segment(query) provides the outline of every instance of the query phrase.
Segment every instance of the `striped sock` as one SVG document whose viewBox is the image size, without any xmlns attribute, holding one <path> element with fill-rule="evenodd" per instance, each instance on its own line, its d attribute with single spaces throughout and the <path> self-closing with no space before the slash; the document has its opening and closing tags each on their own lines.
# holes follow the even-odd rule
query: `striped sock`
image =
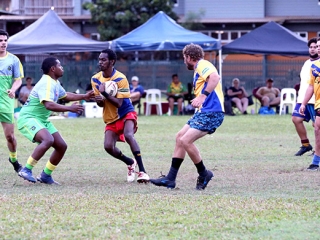
<svg viewBox="0 0 320 240">
<path fill-rule="evenodd" d="M 25 166 L 27 168 L 31 170 L 32 170 L 34 166 L 39 162 L 31 157 L 33 156 L 29 156 L 29 157 Z"/>
<path fill-rule="evenodd" d="M 55 170 L 56 166 L 51 163 L 50 160 L 47 162 L 45 169 L 44 167 L 44 171 L 47 175 L 51 175 L 54 170 Z"/>
<path fill-rule="evenodd" d="M 14 163 L 17 161 L 17 152 L 9 152 L 9 157 L 11 162 Z"/>
</svg>

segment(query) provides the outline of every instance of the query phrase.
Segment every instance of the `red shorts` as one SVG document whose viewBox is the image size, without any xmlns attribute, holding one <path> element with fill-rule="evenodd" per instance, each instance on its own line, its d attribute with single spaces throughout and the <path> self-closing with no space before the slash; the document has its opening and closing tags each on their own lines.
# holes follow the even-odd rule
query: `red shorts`
<svg viewBox="0 0 320 240">
<path fill-rule="evenodd" d="M 125 138 L 123 133 L 126 120 L 133 120 L 134 124 L 134 132 L 135 134 L 138 128 L 137 123 L 137 113 L 135 112 L 130 112 L 122 118 L 118 120 L 113 123 L 109 124 L 106 125 L 105 130 L 105 131 L 109 130 L 117 134 L 118 136 L 118 141 L 125 142 Z"/>
</svg>

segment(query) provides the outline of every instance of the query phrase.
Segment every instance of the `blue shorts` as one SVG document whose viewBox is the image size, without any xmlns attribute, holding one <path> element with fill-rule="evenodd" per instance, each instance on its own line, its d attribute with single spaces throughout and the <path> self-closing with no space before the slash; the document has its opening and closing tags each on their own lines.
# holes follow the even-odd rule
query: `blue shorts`
<svg viewBox="0 0 320 240">
<path fill-rule="evenodd" d="M 314 104 L 307 104 L 305 110 L 304 115 L 302 115 L 299 113 L 299 109 L 301 105 L 301 103 L 297 103 L 293 111 L 292 116 L 302 118 L 305 120 L 303 121 L 309 122 L 311 119 L 314 123 L 315 121 L 315 115 Z"/>
<path fill-rule="evenodd" d="M 190 127 L 204 132 L 208 132 L 208 134 L 210 134 L 214 133 L 217 128 L 221 125 L 224 119 L 224 113 L 222 112 L 203 112 L 197 111 L 188 121 L 187 123 Z"/>
</svg>

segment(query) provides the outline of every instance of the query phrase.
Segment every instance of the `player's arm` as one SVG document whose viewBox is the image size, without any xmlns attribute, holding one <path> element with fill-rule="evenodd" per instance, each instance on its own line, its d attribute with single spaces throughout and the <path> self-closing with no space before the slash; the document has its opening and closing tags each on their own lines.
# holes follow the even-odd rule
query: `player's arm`
<svg viewBox="0 0 320 240">
<path fill-rule="evenodd" d="M 314 87 L 313 85 L 309 85 L 306 91 L 305 96 L 303 100 L 299 109 L 299 113 L 303 115 L 304 115 L 305 110 L 305 106 L 306 106 L 308 102 L 311 98 L 314 92 Z"/>
<path fill-rule="evenodd" d="M 220 80 L 220 77 L 217 72 L 212 72 L 206 79 L 207 85 L 205 89 L 203 89 L 202 94 L 195 98 L 191 101 L 193 107 L 197 108 L 201 106 L 205 100 L 216 87 Z"/>
<path fill-rule="evenodd" d="M 12 86 L 11 89 L 8 89 L 7 92 L 10 98 L 14 98 L 15 97 L 15 93 L 19 87 L 20 87 L 22 83 L 22 79 L 20 78 L 19 78 L 14 81 Z"/>
<path fill-rule="evenodd" d="M 49 111 L 60 112 L 64 112 L 68 111 L 80 114 L 82 114 L 83 110 L 84 110 L 84 106 L 81 105 L 76 103 L 73 104 L 68 106 L 59 104 L 52 101 L 44 101 L 46 100 L 42 101 L 42 102 L 46 109 L 51 110 Z"/>
<path fill-rule="evenodd" d="M 94 91 L 92 91 L 94 90 L 90 91 L 85 94 L 79 94 L 68 92 L 67 93 L 66 97 L 64 99 L 68 101 L 74 101 L 83 100 L 90 101 L 91 98 L 94 97 Z"/>
<path fill-rule="evenodd" d="M 123 102 L 123 98 L 117 98 L 110 95 L 105 92 L 105 84 L 100 84 L 99 87 L 99 91 L 101 95 L 113 105 L 118 108 L 121 107 L 121 106 Z M 100 106 L 98 103 L 97 104 Z"/>
</svg>

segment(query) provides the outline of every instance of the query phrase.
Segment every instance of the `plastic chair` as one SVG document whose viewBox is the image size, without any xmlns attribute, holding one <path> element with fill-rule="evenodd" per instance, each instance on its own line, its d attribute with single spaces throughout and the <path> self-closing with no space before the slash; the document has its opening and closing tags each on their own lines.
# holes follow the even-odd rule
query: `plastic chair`
<svg viewBox="0 0 320 240">
<path fill-rule="evenodd" d="M 184 101 L 183 99 L 182 106 L 182 114 L 184 112 L 185 104 L 184 105 Z M 172 114 L 170 108 L 168 108 L 168 114 L 167 112 L 168 116 L 171 116 L 173 113 Z M 177 109 L 178 105 L 178 102 L 174 102 L 174 111 L 176 106 Z"/>
<path fill-rule="evenodd" d="M 145 115 L 147 116 L 151 114 L 151 109 L 152 105 L 156 105 L 158 115 L 162 115 L 162 108 L 161 91 L 158 89 L 150 89 L 146 90 L 146 108 Z"/>
<path fill-rule="evenodd" d="M 279 114 L 280 116 L 283 112 L 284 114 L 286 113 L 285 108 L 286 106 L 291 105 L 292 105 L 292 109 L 294 109 L 296 102 L 296 90 L 293 88 L 283 88 L 281 91 L 281 96 L 280 109 Z"/>
</svg>

